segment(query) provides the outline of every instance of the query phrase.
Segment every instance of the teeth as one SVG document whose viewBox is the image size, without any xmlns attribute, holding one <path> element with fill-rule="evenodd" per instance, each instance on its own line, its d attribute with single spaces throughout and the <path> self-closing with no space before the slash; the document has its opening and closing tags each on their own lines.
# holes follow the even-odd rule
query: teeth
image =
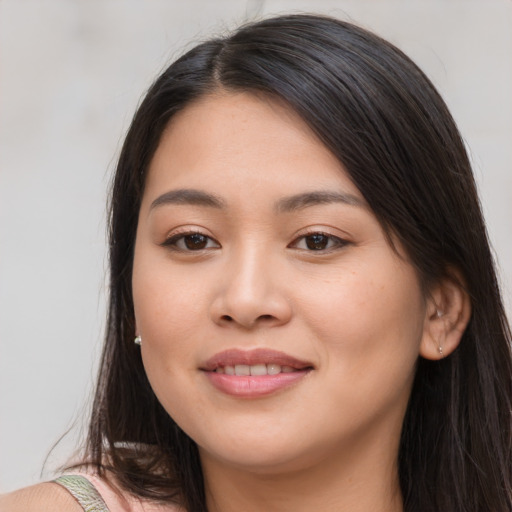
<svg viewBox="0 0 512 512">
<path fill-rule="evenodd" d="M 280 373 L 288 373 L 296 371 L 295 368 L 288 366 L 281 366 L 281 365 L 272 363 L 272 364 L 243 365 L 243 364 L 232 366 L 218 367 L 215 371 L 222 374 L 242 376 L 253 376 L 276 375 Z"/>
<path fill-rule="evenodd" d="M 267 373 L 270 375 L 275 375 L 281 373 L 282 369 L 282 368 L 280 365 L 276 364 L 268 364 L 267 367 Z"/>
<path fill-rule="evenodd" d="M 268 374 L 267 370 L 267 366 L 264 364 L 258 364 L 256 365 L 251 365 L 250 368 L 250 374 L 252 375 L 259 376 L 266 375 Z"/>
<path fill-rule="evenodd" d="M 250 366 L 246 365 L 235 365 L 235 375 L 240 376 L 248 376 L 251 374 L 250 371 Z"/>
</svg>

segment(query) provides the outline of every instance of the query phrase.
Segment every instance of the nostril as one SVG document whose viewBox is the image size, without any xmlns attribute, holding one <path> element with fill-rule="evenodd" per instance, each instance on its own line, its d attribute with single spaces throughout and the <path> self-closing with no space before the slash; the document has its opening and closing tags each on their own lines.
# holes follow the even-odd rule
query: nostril
<svg viewBox="0 0 512 512">
<path fill-rule="evenodd" d="M 248 322 L 247 321 L 247 325 L 251 326 L 251 327 L 259 323 L 265 323 L 273 321 L 275 318 L 274 316 L 269 314 L 264 314 L 266 315 L 262 315 L 258 316 L 255 320 Z M 228 315 L 222 315 L 219 320 L 225 323 L 230 323 L 237 322 L 245 324 L 239 320 L 234 320 L 236 319 L 232 316 Z"/>
</svg>

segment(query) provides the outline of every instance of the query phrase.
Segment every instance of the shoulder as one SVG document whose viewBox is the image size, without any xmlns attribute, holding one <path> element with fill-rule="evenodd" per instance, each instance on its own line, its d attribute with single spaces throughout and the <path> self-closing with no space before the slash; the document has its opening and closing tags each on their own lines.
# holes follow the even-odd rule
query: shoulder
<svg viewBox="0 0 512 512">
<path fill-rule="evenodd" d="M 82 508 L 68 491 L 56 483 L 48 482 L 21 489 L 7 494 L 0 495 L 0 512 L 83 512 Z"/>
</svg>

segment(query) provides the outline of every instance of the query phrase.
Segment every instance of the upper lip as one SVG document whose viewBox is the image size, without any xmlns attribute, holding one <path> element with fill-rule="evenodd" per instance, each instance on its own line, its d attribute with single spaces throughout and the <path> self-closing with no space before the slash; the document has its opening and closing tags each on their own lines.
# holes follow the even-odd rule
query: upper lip
<svg viewBox="0 0 512 512">
<path fill-rule="evenodd" d="M 205 362 L 200 369 L 206 371 L 214 371 L 220 367 L 240 365 L 275 364 L 283 366 L 288 366 L 300 370 L 313 367 L 312 363 L 298 359 L 288 354 L 270 349 L 260 348 L 249 350 L 232 349 L 226 350 L 216 354 Z"/>
</svg>

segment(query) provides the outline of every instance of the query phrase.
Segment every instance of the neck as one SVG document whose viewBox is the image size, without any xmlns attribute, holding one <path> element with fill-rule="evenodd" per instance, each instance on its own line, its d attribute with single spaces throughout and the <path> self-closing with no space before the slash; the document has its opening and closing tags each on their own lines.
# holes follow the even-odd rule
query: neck
<svg viewBox="0 0 512 512">
<path fill-rule="evenodd" d="M 396 457 L 398 445 L 393 442 L 383 451 L 382 442 L 376 439 L 372 448 L 366 445 L 364 451 L 355 445 L 329 458 L 324 458 L 295 471 L 270 469 L 264 470 L 254 470 L 218 462 L 203 453 L 202 460 L 205 479 L 208 512 L 231 512 L 243 510 L 245 512 L 290 512 L 309 512 L 316 509 L 325 512 L 349 511 L 354 512 L 403 512 L 402 498 L 400 492 Z"/>
</svg>

